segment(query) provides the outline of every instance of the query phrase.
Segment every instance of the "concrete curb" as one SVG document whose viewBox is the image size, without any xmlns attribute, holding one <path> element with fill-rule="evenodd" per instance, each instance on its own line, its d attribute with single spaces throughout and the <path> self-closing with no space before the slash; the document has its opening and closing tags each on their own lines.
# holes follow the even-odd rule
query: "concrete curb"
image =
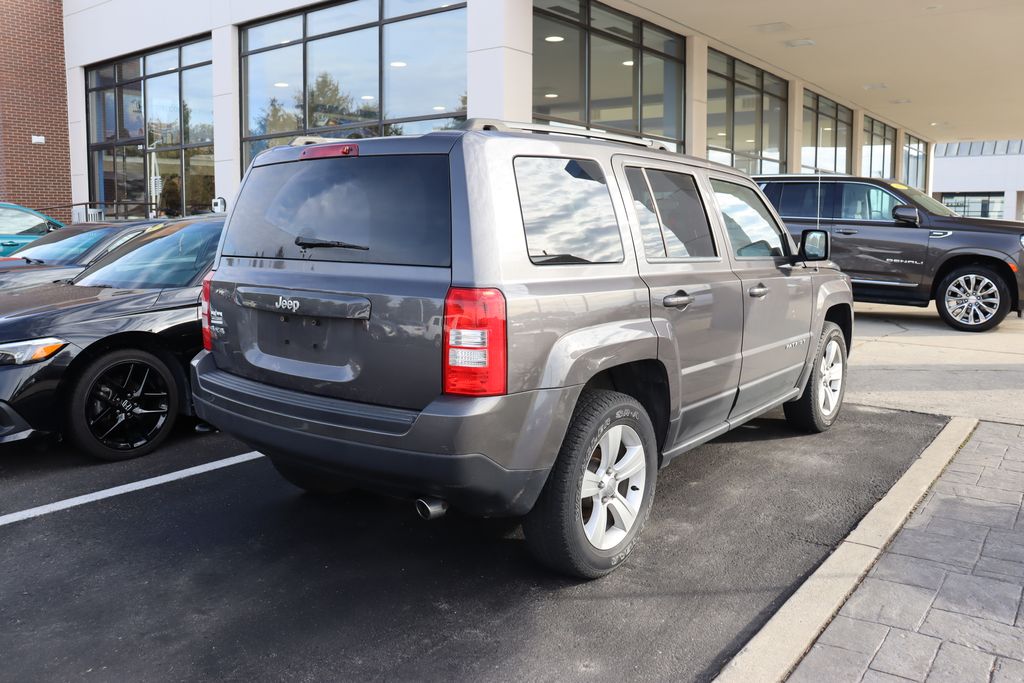
<svg viewBox="0 0 1024 683">
<path fill-rule="evenodd" d="M 976 428 L 979 420 L 954 416 L 933 441 L 890 490 L 868 513 L 857 526 L 723 669 L 715 680 L 721 683 L 758 683 L 784 680 L 807 652 L 868 571 L 943 470 Z"/>
</svg>

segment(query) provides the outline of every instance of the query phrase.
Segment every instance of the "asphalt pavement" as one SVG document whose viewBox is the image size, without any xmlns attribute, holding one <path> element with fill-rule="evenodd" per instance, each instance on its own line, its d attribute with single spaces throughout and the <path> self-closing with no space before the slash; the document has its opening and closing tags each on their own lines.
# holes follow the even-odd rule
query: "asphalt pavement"
<svg viewBox="0 0 1024 683">
<path fill-rule="evenodd" d="M 624 566 L 601 581 L 582 583 L 553 576 L 531 562 L 516 527 L 466 519 L 453 514 L 432 523 L 415 518 L 411 503 L 359 493 L 327 499 L 304 495 L 278 477 L 267 460 L 257 460 L 0 527 L 0 680 L 354 679 L 359 680 L 707 680 L 716 673 L 887 490 L 944 425 L 945 418 L 848 405 L 828 435 L 797 435 L 776 415 L 756 421 L 675 461 L 659 477 L 656 503 L 641 545 Z M 95 464 L 70 452 L 0 448 L 0 498 L 6 513 L 244 452 L 247 447 L 222 435 L 195 435 L 183 432 L 155 455 L 129 463 Z"/>
</svg>

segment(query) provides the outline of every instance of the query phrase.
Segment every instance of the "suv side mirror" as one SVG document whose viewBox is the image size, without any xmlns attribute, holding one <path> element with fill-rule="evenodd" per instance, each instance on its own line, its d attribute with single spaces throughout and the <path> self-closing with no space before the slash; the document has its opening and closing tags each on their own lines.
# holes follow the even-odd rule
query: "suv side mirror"
<svg viewBox="0 0 1024 683">
<path fill-rule="evenodd" d="M 917 208 L 909 205 L 898 205 L 893 207 L 892 212 L 892 216 L 894 220 L 910 224 L 917 226 L 920 225 L 920 215 Z"/>
<path fill-rule="evenodd" d="M 806 262 L 827 261 L 830 257 L 830 236 L 828 232 L 823 230 L 810 229 L 803 231 L 800 244 L 799 255 L 800 260 Z"/>
</svg>

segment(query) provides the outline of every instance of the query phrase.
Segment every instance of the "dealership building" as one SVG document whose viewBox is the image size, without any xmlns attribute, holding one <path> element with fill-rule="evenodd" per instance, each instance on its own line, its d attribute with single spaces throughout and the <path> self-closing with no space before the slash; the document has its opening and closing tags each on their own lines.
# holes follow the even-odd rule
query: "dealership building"
<svg viewBox="0 0 1024 683">
<path fill-rule="evenodd" d="M 850 173 L 890 178 L 930 191 L 935 143 L 979 137 L 1014 138 L 1018 109 L 985 105 L 994 96 L 986 83 L 1012 82 L 1021 11 L 1015 3 L 946 2 L 817 3 L 799 0 L 704 2 L 669 0 L 353 0 L 312 4 L 288 0 L 179 0 L 173 7 L 144 0 L 0 0 L 0 18 L 25 38 L 0 47 L 4 99 L 0 107 L 0 198 L 34 204 L 74 205 L 74 217 L 178 215 L 207 211 L 216 196 L 232 202 L 248 162 L 261 151 L 303 135 L 346 138 L 427 132 L 456 127 L 468 116 L 585 127 L 662 141 L 675 149 L 757 173 L 798 172 Z M 28 43 L 62 53 L 23 64 Z M 958 35 L 955 49 L 939 46 L 941 35 Z"/>
</svg>

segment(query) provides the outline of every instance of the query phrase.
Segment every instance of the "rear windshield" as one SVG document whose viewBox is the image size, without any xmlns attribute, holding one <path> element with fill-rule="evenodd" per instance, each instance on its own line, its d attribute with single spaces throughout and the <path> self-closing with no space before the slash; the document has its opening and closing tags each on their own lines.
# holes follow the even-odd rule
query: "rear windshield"
<svg viewBox="0 0 1024 683">
<path fill-rule="evenodd" d="M 327 158 L 253 167 L 241 191 L 229 223 L 222 254 L 234 256 L 448 267 L 451 261 L 451 216 L 448 156 L 444 155 L 398 155 L 354 158 Z"/>
</svg>

